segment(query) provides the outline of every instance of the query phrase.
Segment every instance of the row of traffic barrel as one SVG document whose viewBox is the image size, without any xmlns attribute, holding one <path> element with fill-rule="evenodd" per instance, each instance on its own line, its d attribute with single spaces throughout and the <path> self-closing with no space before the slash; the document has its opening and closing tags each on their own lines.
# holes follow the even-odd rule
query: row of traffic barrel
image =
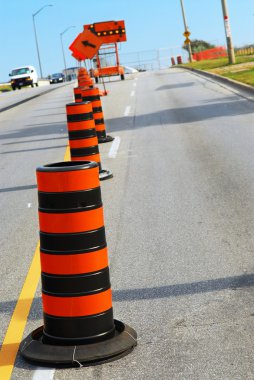
<svg viewBox="0 0 254 380">
<path fill-rule="evenodd" d="M 74 90 L 74 102 L 66 105 L 67 123 L 71 161 L 48 164 L 37 168 L 36 173 L 37 177 L 38 193 L 40 237 L 40 252 L 43 318 L 44 324 L 28 335 L 21 344 L 20 353 L 28 361 L 45 365 L 84 366 L 99 364 L 121 358 L 133 350 L 137 343 L 137 335 L 134 329 L 113 317 L 112 294 L 108 261 L 108 255 L 101 194 L 100 181 L 113 177 L 112 172 L 102 168 L 99 144 L 112 141 L 113 137 L 107 135 L 101 99 L 106 93 L 95 87 L 85 68 L 79 68 L 78 85 Z"/>
<path fill-rule="evenodd" d="M 177 56 L 176 58 L 176 62 L 174 57 L 171 57 L 171 63 L 173 67 L 174 65 L 175 67 L 176 63 L 177 60 L 177 64 L 182 64 L 183 62 L 182 61 L 182 57 L 181 56 Z"/>
</svg>

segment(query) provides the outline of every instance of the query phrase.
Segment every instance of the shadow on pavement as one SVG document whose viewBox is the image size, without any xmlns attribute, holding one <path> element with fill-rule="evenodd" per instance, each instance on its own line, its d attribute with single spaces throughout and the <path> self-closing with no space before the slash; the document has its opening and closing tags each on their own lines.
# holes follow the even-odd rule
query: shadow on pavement
<svg viewBox="0 0 254 380">
<path fill-rule="evenodd" d="M 64 112 L 60 112 L 62 113 L 49 113 L 43 114 L 35 115 L 32 117 L 42 117 L 56 115 L 66 115 L 66 113 Z"/>
<path fill-rule="evenodd" d="M 26 137 L 41 136 L 64 133 L 67 133 L 67 130 L 66 123 L 58 122 L 54 122 L 56 123 L 49 123 L 35 124 L 27 125 L 25 126 L 8 133 L 2 134 L 0 132 L 0 140 L 7 139 L 23 138 Z"/>
<path fill-rule="evenodd" d="M 113 301 L 118 302 L 141 300 L 154 299 L 168 298 L 199 294 L 230 289 L 234 290 L 254 286 L 254 273 L 244 275 L 228 277 L 196 282 L 162 286 L 146 288 L 142 288 L 118 290 L 113 291 Z M 34 320 L 41 319 L 42 315 L 42 308 L 41 297 L 35 297 L 32 306 L 29 316 L 29 320 Z M 4 313 L 9 315 L 13 313 L 13 310 L 16 304 L 17 300 L 8 301 L 0 302 L 0 313 Z M 25 306 L 28 300 L 22 300 Z"/>
<path fill-rule="evenodd" d="M 156 91 L 167 90 L 169 90 L 179 88 L 191 87 L 191 86 L 195 85 L 195 82 L 188 82 L 184 83 L 180 83 L 168 85 L 164 85 L 160 87 L 157 88 Z"/>
<path fill-rule="evenodd" d="M 24 186 L 20 186 L 5 188 L 0 189 L 0 193 L 5 192 L 9 192 L 20 191 L 33 189 L 37 188 L 37 185 L 26 185 Z"/>
<path fill-rule="evenodd" d="M 235 276 L 229 277 L 197 282 L 180 284 L 156 287 L 146 288 L 129 289 L 125 290 L 119 290 L 113 291 L 113 300 L 117 302 L 129 301 L 138 300 L 155 299 L 166 298 L 190 295 L 212 292 L 217 291 L 221 291 L 226 289 L 230 289 L 235 290 L 235 289 L 249 287 L 254 286 L 254 274 L 245 274 L 247 275 Z"/>
<path fill-rule="evenodd" d="M 3 143 L 2 145 L 11 145 L 27 143 L 27 144 L 35 142 L 48 141 L 64 139 L 66 140 L 67 138 L 67 136 L 62 136 L 64 137 L 56 137 L 41 139 L 27 140 L 23 141 L 19 141 L 7 143 Z"/>
<path fill-rule="evenodd" d="M 133 128 L 144 128 L 150 126 L 154 126 L 163 125 L 164 127 L 168 124 L 185 124 L 203 121 L 210 119 L 222 117 L 254 114 L 253 106 L 245 100 L 236 100 L 236 101 L 208 104 L 186 107 L 172 108 L 152 113 L 148 113 L 141 115 L 136 115 L 111 119 L 106 119 L 107 128 L 109 132 L 115 132 L 123 130 L 129 130 Z"/>
<path fill-rule="evenodd" d="M 53 149 L 62 148 L 66 148 L 66 144 L 64 145 L 54 146 L 44 147 L 29 149 L 20 150 L 16 150 L 4 152 L 0 153 L 2 154 L 7 154 L 20 153 L 36 151 L 48 150 Z"/>
</svg>

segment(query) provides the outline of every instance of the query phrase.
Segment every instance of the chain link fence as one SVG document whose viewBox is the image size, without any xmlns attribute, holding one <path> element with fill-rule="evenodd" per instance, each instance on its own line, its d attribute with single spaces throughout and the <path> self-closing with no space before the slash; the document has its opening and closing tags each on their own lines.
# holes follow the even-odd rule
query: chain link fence
<svg viewBox="0 0 254 380">
<path fill-rule="evenodd" d="M 121 52 L 121 48 L 119 49 L 120 63 L 121 65 L 133 68 L 139 70 L 137 71 L 158 70 L 167 68 L 171 66 L 171 60 L 172 56 L 177 62 L 177 56 L 181 56 L 183 62 L 188 62 L 188 52 L 180 47 L 172 47 L 170 48 L 162 48 L 150 50 L 136 52 L 124 53 Z"/>
</svg>

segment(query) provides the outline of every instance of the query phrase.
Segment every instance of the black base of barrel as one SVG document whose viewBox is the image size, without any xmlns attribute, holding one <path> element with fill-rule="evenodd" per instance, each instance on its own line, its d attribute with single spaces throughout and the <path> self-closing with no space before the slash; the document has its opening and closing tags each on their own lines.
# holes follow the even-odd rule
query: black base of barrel
<svg viewBox="0 0 254 380">
<path fill-rule="evenodd" d="M 110 142 L 114 140 L 114 137 L 107 135 L 105 136 L 107 137 L 104 137 L 98 136 L 98 133 L 97 135 L 99 144 L 101 143 L 105 143 Z"/>
<path fill-rule="evenodd" d="M 28 337 L 23 340 L 20 346 L 20 354 L 27 360 L 34 363 L 39 363 L 43 365 L 49 365 L 73 367 L 97 365 L 116 360 L 130 353 L 137 344 L 137 335 L 135 330 L 121 322 L 117 320 L 114 320 L 115 326 L 115 333 L 113 337 L 100 342 L 83 345 L 63 346 L 44 344 L 42 340 L 43 334 L 43 325 L 28 335 Z"/>
<path fill-rule="evenodd" d="M 101 170 L 100 170 L 99 174 L 99 178 L 101 181 L 104 180 L 109 179 L 113 177 L 113 173 L 112 172 L 108 170 L 103 169 Z"/>
</svg>

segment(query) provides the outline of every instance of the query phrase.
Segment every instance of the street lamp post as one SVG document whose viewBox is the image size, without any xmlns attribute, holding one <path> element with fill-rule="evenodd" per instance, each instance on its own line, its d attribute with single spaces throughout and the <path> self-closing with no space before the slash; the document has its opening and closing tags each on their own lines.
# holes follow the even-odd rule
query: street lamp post
<svg viewBox="0 0 254 380">
<path fill-rule="evenodd" d="M 32 13 L 33 20 L 33 24 L 35 37 L 37 52 L 39 64 L 41 79 L 43 76 L 42 72 L 41 59 L 40 61 L 39 47 L 38 43 L 36 27 L 35 22 L 35 16 L 44 9 L 44 8 L 54 6 L 50 4 L 46 5 L 45 5 L 38 10 L 38 11 L 33 14 Z"/>
<path fill-rule="evenodd" d="M 184 25 L 185 31 L 185 33 L 189 31 L 188 30 L 186 19 L 184 7 L 183 2 L 183 0 L 180 0 L 181 4 L 182 13 Z M 191 46 L 190 41 L 187 45 L 188 47 L 189 57 L 189 61 L 191 62 L 193 61 L 192 54 Z"/>
<path fill-rule="evenodd" d="M 65 71 L 66 80 L 67 78 L 67 69 L 65 55 L 64 50 L 63 41 L 62 37 L 64 33 L 66 33 L 69 29 L 74 28 L 76 27 L 74 26 L 69 26 L 69 27 L 65 29 L 61 34 L 60 32 L 60 36 L 62 51 L 64 63 Z"/>
<path fill-rule="evenodd" d="M 222 6 L 224 21 L 225 31 L 227 43 L 227 48 L 228 52 L 229 62 L 230 64 L 234 64 L 235 62 L 235 57 L 233 45 L 232 40 L 230 27 L 229 23 L 229 19 L 227 7 L 226 0 L 222 0 Z"/>
</svg>

